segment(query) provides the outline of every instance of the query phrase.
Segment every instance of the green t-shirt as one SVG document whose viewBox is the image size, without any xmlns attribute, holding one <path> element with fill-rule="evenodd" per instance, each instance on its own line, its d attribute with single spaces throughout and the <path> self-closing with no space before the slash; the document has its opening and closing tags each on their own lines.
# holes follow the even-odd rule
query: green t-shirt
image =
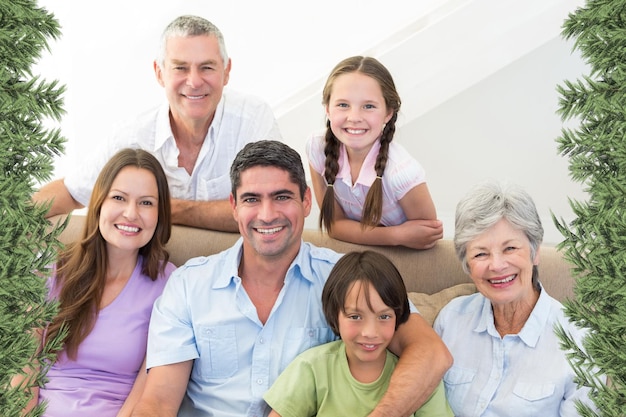
<svg viewBox="0 0 626 417">
<path fill-rule="evenodd" d="M 348 415 L 352 417 L 367 416 L 375 407 L 386 391 L 398 358 L 388 351 L 384 369 L 379 378 L 371 383 L 362 383 L 354 379 L 349 370 L 344 343 L 339 340 L 312 348 L 300 354 L 280 375 L 263 397 L 269 406 L 283 417 L 334 416 Z M 416 417 L 453 417 L 452 412 L 445 397 L 445 391 L 441 382 L 427 402 L 412 415 Z"/>
</svg>

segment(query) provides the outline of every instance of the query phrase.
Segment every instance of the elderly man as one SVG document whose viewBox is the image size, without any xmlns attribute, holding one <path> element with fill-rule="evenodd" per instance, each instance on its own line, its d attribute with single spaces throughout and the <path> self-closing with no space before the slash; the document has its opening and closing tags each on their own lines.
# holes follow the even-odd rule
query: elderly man
<svg viewBox="0 0 626 417">
<path fill-rule="evenodd" d="M 55 180 L 43 186 L 33 197 L 34 202 L 52 202 L 48 215 L 64 214 L 87 205 L 96 178 L 102 167 L 115 152 L 126 147 L 145 149 L 155 155 L 165 170 L 172 195 L 172 223 L 225 231 L 236 231 L 237 227 L 230 212 L 228 170 L 237 152 L 249 141 L 265 139 L 282 139 L 270 106 L 258 98 L 223 89 L 229 81 L 231 65 L 221 32 L 210 22 L 198 16 L 180 16 L 168 25 L 162 35 L 159 55 L 153 63 L 157 80 L 165 91 L 168 102 L 133 119 L 121 127 L 110 141 L 104 144 L 104 148 L 81 161 L 66 178 Z"/>
</svg>

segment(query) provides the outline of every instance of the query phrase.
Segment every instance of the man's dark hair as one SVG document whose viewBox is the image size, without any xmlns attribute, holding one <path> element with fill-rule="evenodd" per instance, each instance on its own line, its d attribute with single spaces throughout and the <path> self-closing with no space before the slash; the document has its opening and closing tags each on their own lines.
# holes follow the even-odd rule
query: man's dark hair
<svg viewBox="0 0 626 417">
<path fill-rule="evenodd" d="M 232 195 L 236 200 L 236 191 L 241 183 L 241 174 L 247 169 L 258 166 L 267 166 L 280 168 L 288 172 L 292 182 L 299 186 L 301 198 L 303 200 L 307 186 L 305 173 L 300 155 L 293 149 L 287 145 L 279 141 L 269 140 L 260 141 L 249 143 L 240 150 L 232 163 L 230 171 L 230 176 L 232 188 Z"/>
</svg>

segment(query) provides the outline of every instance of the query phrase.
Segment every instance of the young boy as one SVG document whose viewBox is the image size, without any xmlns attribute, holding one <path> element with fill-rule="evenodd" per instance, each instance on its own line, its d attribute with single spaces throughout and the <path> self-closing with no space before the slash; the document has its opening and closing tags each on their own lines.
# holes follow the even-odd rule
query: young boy
<svg viewBox="0 0 626 417">
<path fill-rule="evenodd" d="M 407 293 L 401 275 L 390 260 L 378 252 L 366 251 L 346 254 L 334 266 L 324 287 L 322 297 L 324 314 L 331 328 L 342 339 L 312 348 L 300 354 L 283 372 L 264 396 L 265 400 L 272 409 L 269 417 L 300 417 L 320 415 L 336 415 L 367 416 L 374 408 L 387 389 L 392 372 L 398 360 L 387 348 L 398 326 L 406 321 L 410 314 Z M 453 416 L 441 382 L 430 398 L 413 416 Z"/>
</svg>

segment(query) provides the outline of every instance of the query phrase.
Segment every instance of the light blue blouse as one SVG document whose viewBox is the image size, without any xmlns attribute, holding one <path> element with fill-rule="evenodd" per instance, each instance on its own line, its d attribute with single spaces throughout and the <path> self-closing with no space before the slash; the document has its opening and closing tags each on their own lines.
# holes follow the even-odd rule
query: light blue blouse
<svg viewBox="0 0 626 417">
<path fill-rule="evenodd" d="M 583 331 L 572 324 L 564 314 L 562 305 L 543 290 L 528 320 L 519 334 L 501 337 L 496 330 L 490 301 L 480 293 L 456 298 L 441 310 L 434 324 L 435 331 L 440 335 L 448 347 L 454 359 L 454 364 L 444 377 L 447 398 L 456 416 L 502 417 L 507 416 L 523 417 L 578 416 L 575 405 L 576 399 L 593 406 L 588 396 L 589 388 L 578 388 L 574 380 L 575 374 L 560 347 L 560 340 L 553 330 L 558 322 L 571 334 L 578 345 L 582 346 Z"/>
</svg>

